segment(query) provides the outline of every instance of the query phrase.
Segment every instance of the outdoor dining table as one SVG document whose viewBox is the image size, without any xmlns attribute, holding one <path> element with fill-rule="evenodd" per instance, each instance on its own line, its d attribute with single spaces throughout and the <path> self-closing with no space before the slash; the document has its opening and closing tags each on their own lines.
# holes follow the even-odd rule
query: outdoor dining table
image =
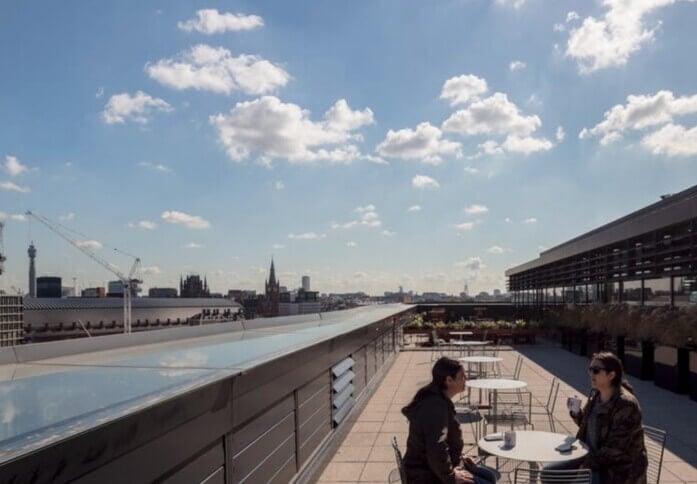
<svg viewBox="0 0 697 484">
<path fill-rule="evenodd" d="M 479 449 L 494 456 L 521 461 L 527 461 L 532 469 L 536 469 L 539 463 L 555 463 L 564 462 L 584 457 L 588 452 L 587 445 L 572 436 L 544 431 L 524 430 L 515 432 L 516 440 L 514 447 L 506 447 L 502 440 L 487 441 L 483 436 L 478 442 Z M 555 448 L 566 443 L 572 444 L 571 450 L 563 453 Z"/>
<path fill-rule="evenodd" d="M 474 356 L 469 356 L 458 358 L 458 360 L 464 363 L 470 364 L 474 363 L 478 365 L 478 372 L 477 374 L 479 378 L 484 374 L 483 369 L 483 365 L 488 364 L 493 364 L 502 362 L 503 358 L 499 357 L 489 356 L 480 356 L 476 355 Z"/>
<path fill-rule="evenodd" d="M 482 348 L 485 346 L 490 345 L 493 341 L 452 341 L 450 343 L 468 350 L 470 353 L 473 348 Z"/>
<path fill-rule="evenodd" d="M 459 336 L 460 340 L 462 340 L 464 336 L 472 336 L 474 332 L 470 331 L 452 331 L 451 330 L 450 335 Z"/>
<path fill-rule="evenodd" d="M 472 388 L 480 389 L 480 402 L 481 400 L 481 390 L 491 391 L 493 393 L 493 397 L 489 399 L 492 406 L 493 416 L 498 416 L 497 401 L 498 403 L 497 392 L 500 390 L 515 390 L 523 388 L 527 386 L 527 382 L 521 380 L 501 379 L 477 379 L 473 380 L 467 380 L 466 386 Z M 497 432 L 497 418 L 494 418 L 494 431 Z"/>
</svg>

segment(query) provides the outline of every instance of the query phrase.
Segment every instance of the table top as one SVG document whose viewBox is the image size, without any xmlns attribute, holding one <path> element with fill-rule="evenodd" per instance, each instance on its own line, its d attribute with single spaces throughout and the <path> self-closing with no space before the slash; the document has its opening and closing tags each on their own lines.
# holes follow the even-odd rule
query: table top
<svg viewBox="0 0 697 484">
<path fill-rule="evenodd" d="M 483 438 L 479 440 L 478 445 L 480 449 L 492 455 L 522 461 L 547 463 L 567 461 L 583 457 L 588 453 L 588 447 L 584 443 L 569 435 L 540 431 L 516 431 L 516 445 L 511 448 L 505 448 L 502 441 L 488 441 Z M 556 451 L 556 447 L 565 442 L 572 442 L 572 450 L 568 452 Z"/>
<path fill-rule="evenodd" d="M 474 380 L 467 380 L 466 385 L 469 387 L 480 389 L 497 390 L 506 390 L 523 388 L 527 386 L 527 382 L 519 380 L 503 379 L 478 379 Z"/>
<path fill-rule="evenodd" d="M 503 358 L 499 357 L 487 356 L 468 356 L 464 357 L 458 358 L 459 361 L 467 363 L 493 363 L 502 362 Z"/>
<path fill-rule="evenodd" d="M 488 345 L 492 343 L 492 341 L 462 341 L 457 344 L 475 346 Z"/>
<path fill-rule="evenodd" d="M 461 336 L 473 335 L 473 332 L 469 331 L 450 331 L 450 334 L 455 335 L 463 335 Z"/>
</svg>

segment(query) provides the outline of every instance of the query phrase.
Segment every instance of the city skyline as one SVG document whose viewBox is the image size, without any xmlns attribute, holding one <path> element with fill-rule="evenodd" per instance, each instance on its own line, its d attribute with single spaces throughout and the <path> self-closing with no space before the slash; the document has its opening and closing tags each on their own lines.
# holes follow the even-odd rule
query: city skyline
<svg viewBox="0 0 697 484">
<path fill-rule="evenodd" d="M 0 109 L 0 216 L 5 222 L 6 273 L 0 279 L 2 288 L 28 290 L 29 243 L 36 244 L 36 275 L 59 275 L 69 284 L 75 276 L 82 288 L 104 284 L 113 276 L 23 213 L 33 209 L 73 230 L 102 257 L 127 272 L 132 260 L 111 251 L 115 247 L 143 259 L 144 288 L 175 286 L 181 273 L 205 274 L 214 293 L 234 288 L 262 290 L 271 257 L 276 261 L 280 282 L 291 287 L 308 274 L 316 291 L 382 293 L 401 286 L 419 292 L 459 293 L 467 283 L 471 294 L 505 288 L 505 269 L 535 258 L 539 252 L 692 185 L 697 177 L 697 75 L 692 60 L 697 41 L 691 27 L 697 19 L 695 2 L 544 2 L 540 0 L 469 0 L 428 5 L 388 1 L 350 4 L 250 2 L 111 3 L 32 6 L 8 1 L 0 9 L 0 41 L 5 62 Z"/>
</svg>

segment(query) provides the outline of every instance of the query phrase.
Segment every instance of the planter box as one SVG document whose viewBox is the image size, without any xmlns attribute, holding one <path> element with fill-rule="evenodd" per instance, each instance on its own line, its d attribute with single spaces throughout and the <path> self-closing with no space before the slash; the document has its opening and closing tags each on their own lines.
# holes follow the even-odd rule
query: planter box
<svg viewBox="0 0 697 484">
<path fill-rule="evenodd" d="M 684 348 L 677 348 L 666 346 L 656 345 L 654 355 L 654 384 L 662 388 L 664 388 L 676 393 L 687 393 L 688 389 L 689 371 L 689 351 Z"/>
<path fill-rule="evenodd" d="M 573 352 L 581 356 L 587 356 L 588 352 L 587 345 L 587 332 L 584 330 L 573 330 L 572 348 L 572 352 Z"/>
<path fill-rule="evenodd" d="M 625 371 L 629 374 L 643 380 L 650 380 L 653 378 L 654 362 L 654 345 L 650 342 L 624 339 L 624 361 Z"/>
<path fill-rule="evenodd" d="M 693 350 L 689 352 L 689 394 L 691 399 L 697 401 L 697 350 Z"/>
<path fill-rule="evenodd" d="M 604 334 L 596 333 L 587 333 L 587 355 L 590 356 L 596 353 L 601 352 L 606 350 L 606 338 Z"/>
</svg>

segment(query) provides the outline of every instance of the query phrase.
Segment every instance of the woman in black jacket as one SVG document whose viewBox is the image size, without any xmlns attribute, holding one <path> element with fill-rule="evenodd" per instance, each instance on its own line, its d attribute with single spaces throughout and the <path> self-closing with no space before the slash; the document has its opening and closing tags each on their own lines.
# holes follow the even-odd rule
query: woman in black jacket
<svg viewBox="0 0 697 484">
<path fill-rule="evenodd" d="M 464 444 L 459 424 L 455 418 L 455 409 L 451 399 L 465 388 L 465 371 L 458 361 L 442 356 L 435 364 L 432 370 L 432 381 L 418 391 L 410 403 L 401 410 L 409 421 L 409 432 L 404 460 L 405 471 L 408 484 L 488 484 L 497 482 L 493 472 L 485 467 L 476 465 L 471 458 L 463 459 L 461 455 Z"/>
</svg>

